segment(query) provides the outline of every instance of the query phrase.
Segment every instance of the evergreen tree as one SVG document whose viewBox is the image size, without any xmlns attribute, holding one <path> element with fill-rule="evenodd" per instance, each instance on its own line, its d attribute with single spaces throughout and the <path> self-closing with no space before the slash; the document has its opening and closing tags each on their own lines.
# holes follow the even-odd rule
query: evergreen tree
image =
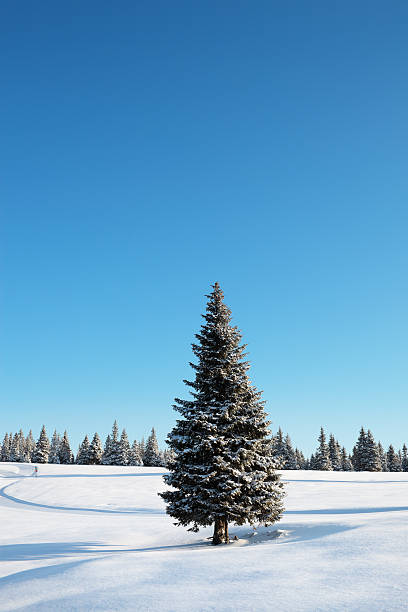
<svg viewBox="0 0 408 612">
<path fill-rule="evenodd" d="M 282 430 L 280 426 L 275 436 L 272 437 L 272 451 L 275 462 L 276 467 L 279 469 L 285 469 L 285 465 L 287 458 L 287 449 L 285 441 Z"/>
<path fill-rule="evenodd" d="M 402 450 L 401 468 L 403 472 L 408 472 L 408 450 L 406 444 L 404 443 Z"/>
<path fill-rule="evenodd" d="M 362 471 L 365 469 L 366 461 L 365 453 L 366 445 L 366 435 L 365 431 L 363 427 L 361 427 L 359 437 L 356 444 L 353 449 L 353 454 L 352 458 L 353 466 L 355 471 Z"/>
<path fill-rule="evenodd" d="M 102 444 L 98 433 L 95 433 L 92 441 L 89 448 L 89 465 L 97 465 L 101 464 L 102 460 L 103 453 Z"/>
<path fill-rule="evenodd" d="M 111 438 L 109 433 L 108 435 L 105 442 L 104 451 L 103 449 L 102 464 L 105 465 L 111 465 L 111 453 L 112 455 L 111 446 Z"/>
<path fill-rule="evenodd" d="M 130 457 L 130 446 L 127 434 L 125 429 L 123 429 L 120 440 L 119 445 L 119 465 L 128 465 Z"/>
<path fill-rule="evenodd" d="M 50 464 L 60 464 L 59 453 L 60 442 L 61 443 L 60 437 L 56 430 L 55 429 L 52 437 L 50 449 L 49 460 L 48 460 Z"/>
<path fill-rule="evenodd" d="M 368 430 L 365 439 L 365 445 L 363 461 L 364 465 L 362 468 L 365 471 L 381 471 L 381 463 L 378 451 L 378 447 L 370 430 Z"/>
<path fill-rule="evenodd" d="M 305 458 L 303 452 L 299 450 L 296 447 L 295 451 L 296 461 L 296 465 L 298 470 L 303 470 L 307 469 L 307 463 Z"/>
<path fill-rule="evenodd" d="M 76 459 L 76 463 L 82 465 L 88 465 L 90 457 L 89 458 L 90 445 L 89 440 L 87 435 L 85 435 L 85 437 L 79 447 Z"/>
<path fill-rule="evenodd" d="M 309 463 L 308 469 L 311 470 L 316 470 L 317 468 L 315 467 L 316 463 L 316 459 L 314 454 L 312 453 L 310 458 Z"/>
<path fill-rule="evenodd" d="M 26 445 L 25 443 L 26 451 L 26 457 L 27 457 L 26 461 L 28 462 L 32 462 L 35 454 L 35 450 L 36 446 L 33 436 L 31 428 L 26 439 Z"/>
<path fill-rule="evenodd" d="M 325 434 L 322 426 L 318 440 L 319 445 L 314 458 L 314 468 L 312 469 L 318 470 L 329 471 L 333 469 L 330 459 L 329 450 L 328 446 L 326 442 Z"/>
<path fill-rule="evenodd" d="M 342 469 L 341 452 L 339 444 L 335 439 L 333 434 L 330 434 L 329 439 L 329 444 L 328 444 L 330 460 L 332 467 L 333 471 L 341 471 Z"/>
<path fill-rule="evenodd" d="M 156 435 L 155 430 L 156 429 L 152 428 L 151 433 L 146 442 L 145 452 L 143 460 L 144 465 L 153 467 L 162 465 L 162 461 L 159 450 Z"/>
<path fill-rule="evenodd" d="M 287 434 L 285 438 L 285 457 L 284 470 L 296 470 L 297 466 L 295 450 L 293 448 L 290 436 Z"/>
<path fill-rule="evenodd" d="M 4 437 L 1 449 L 1 460 L 2 462 L 6 462 L 10 461 L 10 447 L 9 436 L 7 432 Z"/>
<path fill-rule="evenodd" d="M 26 442 L 24 434 L 21 428 L 20 429 L 18 434 L 19 444 L 19 455 L 17 461 L 22 462 L 22 463 L 27 461 L 26 446 Z"/>
<path fill-rule="evenodd" d="M 388 471 L 393 472 L 400 472 L 401 470 L 401 462 L 397 452 L 395 452 L 394 448 L 391 444 L 387 452 L 387 459 Z"/>
<path fill-rule="evenodd" d="M 69 441 L 67 431 L 65 431 L 60 443 L 59 448 L 58 455 L 60 464 L 69 464 L 73 463 L 73 455 L 71 450 Z"/>
<path fill-rule="evenodd" d="M 121 460 L 120 451 L 120 442 L 118 436 L 118 427 L 117 422 L 115 419 L 112 429 L 111 435 L 107 438 L 102 462 L 106 465 L 121 465 L 120 460 Z"/>
<path fill-rule="evenodd" d="M 50 444 L 46 432 L 44 424 L 41 430 L 40 436 L 37 442 L 35 452 L 35 462 L 38 463 L 44 464 L 48 462 L 48 460 L 50 449 Z"/>
<path fill-rule="evenodd" d="M 347 453 L 345 448 L 343 447 L 341 450 L 341 470 L 344 471 L 353 471 L 353 469 L 352 462 L 350 457 Z"/>
<path fill-rule="evenodd" d="M 139 445 L 140 449 L 141 456 L 143 461 L 144 456 L 145 452 L 145 441 L 143 436 L 142 438 Z"/>
<path fill-rule="evenodd" d="M 12 462 L 17 462 L 19 459 L 20 450 L 19 443 L 19 438 L 17 433 L 15 433 L 12 439 L 10 447 L 10 459 L 8 459 Z"/>
<path fill-rule="evenodd" d="M 141 451 L 140 445 L 137 440 L 134 440 L 134 441 L 131 448 L 129 456 L 129 465 L 136 466 L 142 466 L 143 464 L 143 457 Z"/>
<path fill-rule="evenodd" d="M 382 442 L 378 442 L 377 449 L 378 447 L 378 454 L 381 467 L 381 471 L 386 472 L 388 471 L 387 458 L 387 456 L 381 443 Z"/>
<path fill-rule="evenodd" d="M 162 465 L 165 467 L 170 467 L 174 461 L 176 456 L 173 450 L 171 449 L 165 449 L 162 454 Z"/>
<path fill-rule="evenodd" d="M 165 476 L 165 482 L 174 489 L 160 494 L 168 504 L 167 512 L 183 526 L 193 525 L 190 530 L 197 531 L 200 526 L 214 525 L 213 545 L 229 541 L 228 522 L 234 522 L 240 525 L 246 522 L 270 524 L 281 518 L 283 491 L 279 476 L 276 472 L 269 429 L 260 393 L 251 385 L 247 372 L 250 364 L 242 359 L 245 346 L 240 346 L 241 336 L 237 328 L 230 325 L 231 312 L 223 301 L 223 294 L 217 282 L 208 300 L 204 326 L 196 337 L 199 344 L 193 344 L 193 351 L 199 362 L 191 365 L 195 371 L 195 381 L 184 381 L 192 390 L 193 400 L 176 399 L 175 409 L 183 416 L 169 435 L 168 444 L 176 455 L 170 467 L 171 473 Z"/>
</svg>

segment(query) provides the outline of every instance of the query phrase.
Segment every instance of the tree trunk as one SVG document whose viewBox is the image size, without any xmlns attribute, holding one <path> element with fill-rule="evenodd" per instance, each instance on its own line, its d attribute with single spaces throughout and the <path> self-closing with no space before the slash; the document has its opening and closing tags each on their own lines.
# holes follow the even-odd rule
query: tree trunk
<svg viewBox="0 0 408 612">
<path fill-rule="evenodd" d="M 217 545 L 222 543 L 224 542 L 225 534 L 225 523 L 224 519 L 218 517 L 215 519 L 214 528 L 214 532 L 212 542 L 213 545 Z"/>
<path fill-rule="evenodd" d="M 228 525 L 228 521 L 226 517 L 224 520 L 224 539 L 225 543 L 229 544 L 229 538 Z"/>
</svg>

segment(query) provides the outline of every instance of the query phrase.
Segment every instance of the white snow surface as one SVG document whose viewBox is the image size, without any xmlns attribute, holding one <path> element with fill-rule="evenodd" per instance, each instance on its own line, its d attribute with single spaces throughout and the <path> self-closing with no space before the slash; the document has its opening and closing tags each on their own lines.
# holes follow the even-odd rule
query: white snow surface
<svg viewBox="0 0 408 612">
<path fill-rule="evenodd" d="M 293 471 L 282 471 L 283 480 L 287 482 L 286 512 L 280 522 L 269 528 L 231 527 L 231 536 L 237 535 L 240 539 L 229 545 L 211 546 L 208 539 L 213 531 L 209 528 L 194 534 L 174 525 L 157 493 L 165 488 L 162 468 L 60 465 L 40 465 L 38 478 L 32 477 L 33 465 L 0 462 L 0 610 L 70 611 L 129 610 L 158 611 L 264 611 L 291 612 L 346 611 L 389 612 L 408 609 L 408 473 L 360 473 Z"/>
</svg>

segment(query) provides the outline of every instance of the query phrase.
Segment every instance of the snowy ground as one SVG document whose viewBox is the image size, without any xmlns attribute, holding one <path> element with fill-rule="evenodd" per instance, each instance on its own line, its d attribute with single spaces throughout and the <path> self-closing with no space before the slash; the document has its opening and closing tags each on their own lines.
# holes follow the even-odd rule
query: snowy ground
<svg viewBox="0 0 408 612">
<path fill-rule="evenodd" d="M 408 597 L 408 473 L 338 473 L 291 471 L 282 472 L 287 485 L 286 513 L 279 524 L 251 535 L 250 527 L 231 528 L 231 535 L 237 534 L 241 540 L 233 544 L 213 547 L 208 544 L 211 529 L 192 534 L 174 526 L 156 492 L 163 490 L 162 469 L 91 466 L 40 466 L 39 478 L 30 477 L 33 469 L 30 465 L 0 463 L 0 610 L 50 610 L 237 611 L 272 610 L 276 612 L 359 611 L 372 612 L 406 610 Z"/>
</svg>

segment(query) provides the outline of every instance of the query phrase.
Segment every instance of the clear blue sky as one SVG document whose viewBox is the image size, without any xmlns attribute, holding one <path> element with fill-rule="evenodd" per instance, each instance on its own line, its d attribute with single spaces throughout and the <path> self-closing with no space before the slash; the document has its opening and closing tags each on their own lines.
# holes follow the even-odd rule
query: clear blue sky
<svg viewBox="0 0 408 612">
<path fill-rule="evenodd" d="M 255 2 L 223 1 L 81 2 L 2 2 L 0 10 L 1 314 L 0 431 L 32 428 L 36 438 L 43 422 L 49 431 L 68 429 L 74 448 L 85 433 L 107 435 L 114 418 L 138 439 L 154 425 L 162 442 L 177 416 L 171 407 L 174 396 L 187 396 L 182 379 L 190 376 L 191 342 L 199 328 L 210 283 L 219 280 L 250 353 L 252 381 L 263 390 L 274 429 L 280 425 L 307 453 L 314 449 L 321 424 L 350 449 L 363 423 L 385 444 L 408 441 L 407 317 L 408 125 L 408 6 L 406 2 Z"/>
</svg>

